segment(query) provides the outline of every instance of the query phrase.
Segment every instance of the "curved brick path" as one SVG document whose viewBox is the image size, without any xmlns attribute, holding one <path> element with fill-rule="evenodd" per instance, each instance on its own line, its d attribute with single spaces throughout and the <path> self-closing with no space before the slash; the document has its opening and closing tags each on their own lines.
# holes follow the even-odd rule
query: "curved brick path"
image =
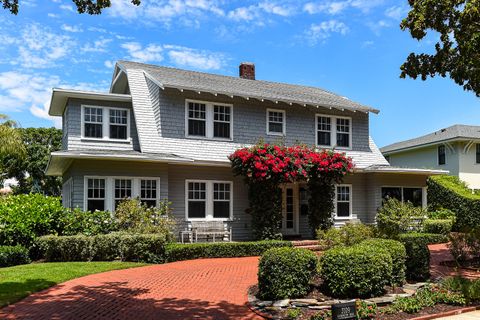
<svg viewBox="0 0 480 320">
<path fill-rule="evenodd" d="M 87 276 L 69 281 L 32 295 L 17 303 L 0 310 L 0 319 L 102 319 L 216 319 L 260 319 L 246 307 L 248 287 L 256 283 L 258 257 L 207 259 L 186 261 L 114 271 Z"/>
</svg>

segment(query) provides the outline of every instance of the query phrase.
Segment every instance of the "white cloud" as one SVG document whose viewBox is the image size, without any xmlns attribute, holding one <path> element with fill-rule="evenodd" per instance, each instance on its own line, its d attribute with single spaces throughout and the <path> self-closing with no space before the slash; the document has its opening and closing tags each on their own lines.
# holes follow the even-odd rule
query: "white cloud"
<svg viewBox="0 0 480 320">
<path fill-rule="evenodd" d="M 264 15 L 287 17 L 296 13 L 296 9 L 293 5 L 289 4 L 282 4 L 268 0 L 269 1 L 264 1 L 257 4 L 253 4 L 249 6 L 238 7 L 228 12 L 227 17 L 231 20 L 239 22 L 244 21 L 249 22 L 253 22 L 257 25 L 261 26 L 266 24 L 264 23 L 269 20 Z"/>
<path fill-rule="evenodd" d="M 121 47 L 127 50 L 129 55 L 129 59 L 140 62 L 159 62 L 163 60 L 162 50 L 163 51 L 161 46 L 153 44 L 150 44 L 145 47 L 143 47 L 140 43 L 136 42 L 128 42 L 122 44 Z"/>
<path fill-rule="evenodd" d="M 332 15 L 338 14 L 349 8 L 354 8 L 360 10 L 365 13 L 367 13 L 372 9 L 376 7 L 381 6 L 384 2 L 384 0 L 342 0 L 340 1 L 333 1 L 309 2 L 304 5 L 303 10 L 309 14 L 326 13 Z"/>
<path fill-rule="evenodd" d="M 381 34 L 381 30 L 385 28 L 387 28 L 391 26 L 391 23 L 388 21 L 382 19 L 374 22 L 368 22 L 367 25 L 372 31 L 375 35 L 379 36 Z"/>
<path fill-rule="evenodd" d="M 75 12 L 77 11 L 70 5 L 63 4 L 59 6 L 60 8 L 61 9 L 66 11 Z"/>
<path fill-rule="evenodd" d="M 389 18 L 396 20 L 400 20 L 404 17 L 405 17 L 408 11 L 409 10 L 405 7 L 399 6 L 394 6 L 385 10 L 385 16 L 387 16 Z"/>
<path fill-rule="evenodd" d="M 59 18 L 59 15 L 57 14 L 51 13 L 49 13 L 46 15 L 50 18 Z"/>
<path fill-rule="evenodd" d="M 83 29 L 77 26 L 72 26 L 65 24 L 64 23 L 61 27 L 61 29 L 67 32 L 77 33 L 79 32 L 83 32 Z"/>
<path fill-rule="evenodd" d="M 305 31 L 305 37 L 309 43 L 309 44 L 314 45 L 320 42 L 323 42 L 330 37 L 332 33 L 336 33 L 344 35 L 349 31 L 349 28 L 342 22 L 335 20 L 329 20 L 316 24 L 312 24 L 309 29 Z"/>
<path fill-rule="evenodd" d="M 113 41 L 112 39 L 100 37 L 100 38 L 96 40 L 92 43 L 87 43 L 83 46 L 81 50 L 84 52 L 106 52 L 107 50 L 108 44 Z"/>
<path fill-rule="evenodd" d="M 109 69 L 113 69 L 115 65 L 115 62 L 111 60 L 106 60 L 104 63 L 105 67 L 107 67 Z"/>
<path fill-rule="evenodd" d="M 175 64 L 179 66 L 193 67 L 194 68 L 204 70 L 217 70 L 223 67 L 225 63 L 225 58 L 223 54 L 215 53 L 210 52 L 201 50 L 197 50 L 190 48 L 178 46 L 174 46 L 166 45 L 164 49 L 168 50 L 168 55 L 171 61 Z"/>
</svg>

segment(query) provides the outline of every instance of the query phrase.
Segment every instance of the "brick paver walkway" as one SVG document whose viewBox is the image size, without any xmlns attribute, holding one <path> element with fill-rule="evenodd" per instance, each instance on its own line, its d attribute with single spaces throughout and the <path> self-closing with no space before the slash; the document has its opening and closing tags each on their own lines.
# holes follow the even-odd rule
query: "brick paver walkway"
<svg viewBox="0 0 480 320">
<path fill-rule="evenodd" d="M 448 249 L 447 244 L 435 244 L 433 245 L 429 245 L 430 255 L 431 253 L 431 259 L 430 270 L 433 278 L 460 275 L 460 276 L 472 279 L 476 279 L 480 278 L 480 272 L 469 269 L 462 269 L 445 266 L 439 264 L 443 261 L 449 261 L 454 260 L 450 253 Z"/>
<path fill-rule="evenodd" d="M 110 319 L 169 319 L 260 319 L 246 307 L 248 287 L 256 283 L 257 279 L 258 257 L 253 257 L 239 258 L 205 259 L 186 261 L 114 271 L 82 277 L 55 286 L 42 292 L 36 293 L 17 303 L 0 310 L 0 319 L 33 319 L 37 320 L 56 319 Z"/>
</svg>

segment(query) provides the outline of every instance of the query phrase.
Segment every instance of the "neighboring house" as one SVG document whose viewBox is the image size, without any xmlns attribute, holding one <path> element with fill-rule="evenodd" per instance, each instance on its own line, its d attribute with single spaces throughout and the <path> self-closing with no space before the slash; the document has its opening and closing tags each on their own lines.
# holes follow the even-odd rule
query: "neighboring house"
<svg viewBox="0 0 480 320">
<path fill-rule="evenodd" d="M 63 118 L 63 150 L 52 153 L 46 173 L 63 177 L 63 202 L 65 207 L 78 207 L 85 210 L 114 210 L 117 202 L 126 197 L 136 197 L 153 206 L 164 198 L 172 202 L 173 213 L 179 222 L 179 229 L 184 229 L 191 220 L 221 220 L 233 227 L 233 240 L 251 239 L 251 217 L 245 211 L 249 205 L 247 188 L 242 177 L 234 177 L 227 157 L 238 148 L 254 144 L 261 138 L 268 142 L 282 141 L 288 145 L 303 143 L 321 148 L 333 148 L 350 156 L 356 165 L 355 174 L 347 177 L 343 184 L 336 186 L 336 208 L 333 214 L 337 225 L 356 218 L 371 224 L 384 196 L 392 195 L 419 205 L 426 205 L 426 176 L 445 172 L 432 170 L 395 168 L 390 166 L 369 136 L 369 114 L 379 111 L 318 88 L 255 80 L 254 64 L 240 64 L 240 77 L 231 77 L 123 61 L 116 63 L 109 93 L 54 89 L 49 114 Z M 304 184 L 296 183 L 283 186 L 283 234 L 311 237 L 308 221 L 308 195 Z"/>
<path fill-rule="evenodd" d="M 416 138 L 392 144 L 381 148 L 382 153 L 389 161 L 392 166 L 407 167 L 411 167 L 448 170 L 452 175 L 456 175 L 472 189 L 480 189 L 480 126 L 454 125 L 447 128 Z"/>
</svg>

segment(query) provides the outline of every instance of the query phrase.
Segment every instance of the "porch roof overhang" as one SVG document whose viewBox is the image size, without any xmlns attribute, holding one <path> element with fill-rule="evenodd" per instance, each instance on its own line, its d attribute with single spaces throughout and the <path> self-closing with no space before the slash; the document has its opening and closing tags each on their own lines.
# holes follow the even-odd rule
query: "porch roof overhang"
<svg viewBox="0 0 480 320">
<path fill-rule="evenodd" d="M 357 171 L 357 172 L 374 173 L 400 174 L 423 175 L 427 176 L 436 175 L 444 175 L 450 172 L 447 170 L 432 169 L 414 168 L 409 168 L 389 166 L 370 166 L 363 169 Z"/>
<path fill-rule="evenodd" d="M 49 110 L 49 116 L 62 116 L 66 105 L 69 98 L 89 99 L 96 100 L 104 101 L 125 102 L 131 102 L 131 95 L 110 93 L 77 90 L 63 89 L 57 88 L 53 88 Z"/>
<path fill-rule="evenodd" d="M 192 159 L 182 157 L 172 154 L 156 154 L 144 153 L 137 151 L 114 151 L 92 150 L 79 150 L 77 151 L 60 151 L 52 152 L 46 169 L 46 175 L 53 176 L 60 176 L 65 172 L 73 161 L 79 159 L 100 160 L 123 161 L 155 162 L 162 163 L 167 163 L 190 164 L 195 161 Z"/>
</svg>

